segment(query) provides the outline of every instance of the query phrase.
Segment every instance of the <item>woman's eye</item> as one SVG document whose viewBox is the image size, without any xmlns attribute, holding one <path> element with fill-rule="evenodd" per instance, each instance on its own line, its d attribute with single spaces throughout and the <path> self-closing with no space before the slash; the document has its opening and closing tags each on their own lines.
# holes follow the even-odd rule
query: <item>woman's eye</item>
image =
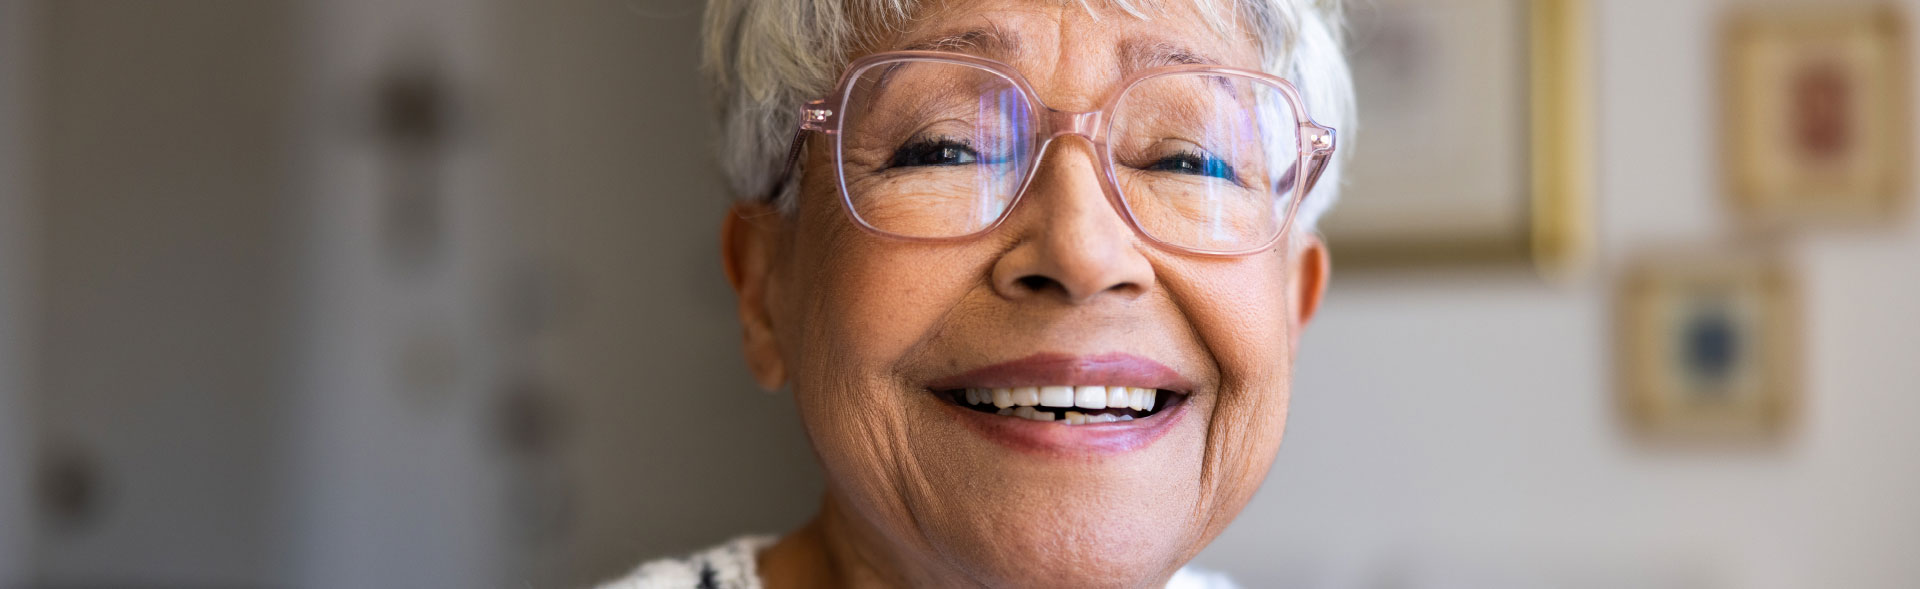
<svg viewBox="0 0 1920 589">
<path fill-rule="evenodd" d="M 1235 170 L 1224 160 L 1204 154 L 1191 152 L 1183 152 L 1155 161 L 1144 169 L 1151 171 L 1160 171 L 1203 176 L 1229 180 L 1236 179 Z"/>
<path fill-rule="evenodd" d="M 950 166 L 974 164 L 980 160 L 978 152 L 965 144 L 948 140 L 916 141 L 903 146 L 896 150 L 888 164 L 887 168 L 937 166 Z"/>
</svg>

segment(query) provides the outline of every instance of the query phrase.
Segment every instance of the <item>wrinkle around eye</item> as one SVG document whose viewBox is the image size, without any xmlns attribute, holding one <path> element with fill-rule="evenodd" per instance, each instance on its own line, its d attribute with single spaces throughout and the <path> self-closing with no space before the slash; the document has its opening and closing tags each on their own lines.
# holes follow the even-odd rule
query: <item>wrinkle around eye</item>
<svg viewBox="0 0 1920 589">
<path fill-rule="evenodd" d="M 1245 174 L 1259 170 L 1248 170 L 1236 164 L 1233 158 L 1224 157 L 1189 140 L 1168 138 L 1155 141 L 1148 147 L 1132 148 L 1133 154 L 1115 153 L 1115 163 L 1140 172 L 1159 172 L 1197 180 L 1204 178 L 1227 181 L 1238 187 L 1249 189 L 1254 187 Z M 1191 161 L 1195 168 L 1185 169 L 1169 165 L 1183 160 Z"/>
<path fill-rule="evenodd" d="M 925 107 L 901 116 L 875 117 L 868 115 L 859 115 L 851 119 L 851 124 L 843 126 L 841 142 L 843 146 L 890 151 L 919 137 L 937 136 L 956 137 L 973 137 L 981 134 L 973 131 L 980 125 L 977 109 L 956 106 L 938 111 Z"/>
</svg>

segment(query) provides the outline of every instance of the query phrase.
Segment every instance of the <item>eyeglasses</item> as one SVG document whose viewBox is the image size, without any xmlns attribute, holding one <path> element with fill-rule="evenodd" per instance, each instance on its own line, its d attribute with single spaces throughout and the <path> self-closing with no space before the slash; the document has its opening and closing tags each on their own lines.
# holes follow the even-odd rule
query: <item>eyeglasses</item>
<svg viewBox="0 0 1920 589">
<path fill-rule="evenodd" d="M 1179 65 L 1145 70 L 1127 78 L 1098 111 L 1064 112 L 1048 108 L 1013 67 L 982 57 L 935 51 L 899 51 L 871 55 L 852 61 L 831 96 L 805 104 L 783 179 L 789 176 L 809 131 L 832 137 L 832 162 L 840 198 L 855 223 L 872 232 L 905 240 L 956 241 L 982 236 L 1002 223 L 1025 193 L 1048 146 L 1058 137 L 1076 134 L 1090 141 L 1101 162 L 1098 172 L 1106 196 L 1119 215 L 1144 239 L 1178 251 L 1217 256 L 1245 255 L 1268 248 L 1284 234 L 1302 197 L 1309 192 L 1335 150 L 1335 131 L 1311 121 L 1296 90 L 1287 80 L 1257 71 L 1206 65 Z"/>
</svg>

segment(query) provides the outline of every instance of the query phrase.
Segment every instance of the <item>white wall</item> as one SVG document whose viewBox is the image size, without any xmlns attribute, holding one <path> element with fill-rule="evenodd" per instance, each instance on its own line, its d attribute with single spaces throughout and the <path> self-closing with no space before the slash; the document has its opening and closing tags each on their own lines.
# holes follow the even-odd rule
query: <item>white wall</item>
<svg viewBox="0 0 1920 589">
<path fill-rule="evenodd" d="M 1806 355 L 1805 406 L 1794 435 L 1774 450 L 1676 452 L 1635 445 L 1621 429 L 1612 397 L 1610 289 L 1626 258 L 1646 243 L 1709 243 L 1732 232 L 1717 180 L 1715 32 L 1728 1 L 1609 0 L 1595 3 L 1598 44 L 1599 183 L 1595 211 L 1599 244 L 1594 273 L 1570 285 L 1550 286 L 1517 274 L 1337 277 L 1324 313 L 1305 338 L 1288 437 L 1261 495 L 1199 562 L 1229 571 L 1249 586 L 1345 587 L 1920 587 L 1920 493 L 1920 439 L 1908 424 L 1920 409 L 1920 206 L 1886 230 L 1805 236 L 1789 247 L 1805 285 Z M 1904 0 L 1910 18 L 1920 12 L 1920 2 Z"/>
<path fill-rule="evenodd" d="M 0 587 L 12 587 L 25 582 L 31 527 L 31 489 L 30 464 L 31 421 L 26 416 L 33 331 L 31 305 L 33 286 L 33 242 L 37 229 L 29 196 L 27 123 L 28 65 L 32 61 L 29 2 L 0 1 L 0 474 L 0 520 Z"/>
<path fill-rule="evenodd" d="M 498 392 L 500 363 L 494 353 L 502 313 L 492 237 L 494 187 L 484 128 L 470 117 L 486 105 L 471 93 L 485 66 L 477 35 L 485 28 L 480 3 L 467 0 L 420 1 L 340 0 L 302 3 L 298 9 L 299 179 L 304 235 L 294 262 L 301 272 L 294 333 L 302 342 L 287 384 L 297 397 L 286 416 L 290 424 L 286 475 L 291 529 L 289 570 L 278 586 L 303 588 L 370 587 L 449 588 L 519 586 L 500 546 L 502 513 L 491 409 Z M 473 109 L 426 167 L 437 180 L 435 254 L 417 264 L 393 258 L 384 228 L 391 199 L 408 197 L 376 125 L 378 88 L 409 58 L 434 68 L 450 103 Z"/>
<path fill-rule="evenodd" d="M 563 429 L 552 458 L 558 471 L 539 474 L 554 499 L 569 507 L 544 538 L 517 534 L 509 539 L 534 561 L 533 585 L 577 586 L 626 571 L 644 559 L 700 548 L 742 533 L 776 533 L 795 527 L 818 506 L 820 478 L 788 396 L 759 393 L 742 365 L 732 296 L 720 269 L 717 244 L 726 194 L 711 156 L 708 108 L 697 73 L 699 1 L 551 0 L 540 2 L 503 2 L 497 21 L 502 89 L 499 110 L 516 114 L 501 123 L 507 189 L 521 266 L 555 285 L 559 310 L 529 341 L 530 366 L 559 401 Z"/>
</svg>

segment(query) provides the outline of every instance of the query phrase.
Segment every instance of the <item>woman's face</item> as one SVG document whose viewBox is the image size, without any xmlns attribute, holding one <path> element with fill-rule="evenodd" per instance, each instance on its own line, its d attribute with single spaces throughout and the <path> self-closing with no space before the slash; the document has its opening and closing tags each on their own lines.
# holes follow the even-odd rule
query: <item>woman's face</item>
<svg viewBox="0 0 1920 589">
<path fill-rule="evenodd" d="M 744 206 L 727 223 L 728 271 L 740 293 L 748 362 L 764 386 L 788 383 L 829 482 L 827 513 L 843 549 L 899 582 L 1018 584 L 1023 581 L 1129 586 L 1162 582 L 1224 528 L 1260 484 L 1283 435 L 1297 331 L 1312 312 L 1326 277 L 1325 254 L 1315 237 L 1293 235 L 1260 254 L 1210 259 L 1160 248 L 1138 237 L 1102 193 L 1096 153 L 1083 138 L 1062 138 L 1048 150 L 1025 197 L 1002 225 L 978 239 L 957 243 L 906 242 L 863 231 L 841 208 L 825 141 L 811 141 L 797 213 L 787 217 Z M 1177 1 L 1148 21 L 1111 10 L 1086 11 L 1078 2 L 964 2 L 925 12 L 864 50 L 887 51 L 941 38 L 966 38 L 943 49 L 997 58 L 1019 69 L 1049 107 L 1077 112 L 1097 108 L 1147 48 L 1240 67 L 1257 68 L 1258 48 L 1238 35 L 1219 35 Z M 1135 419 L 1076 425 L 1001 414 L 991 400 L 969 407 L 966 388 L 1059 395 L 1057 387 L 1114 386 L 1157 390 L 1154 411 L 1071 409 Z"/>
</svg>

